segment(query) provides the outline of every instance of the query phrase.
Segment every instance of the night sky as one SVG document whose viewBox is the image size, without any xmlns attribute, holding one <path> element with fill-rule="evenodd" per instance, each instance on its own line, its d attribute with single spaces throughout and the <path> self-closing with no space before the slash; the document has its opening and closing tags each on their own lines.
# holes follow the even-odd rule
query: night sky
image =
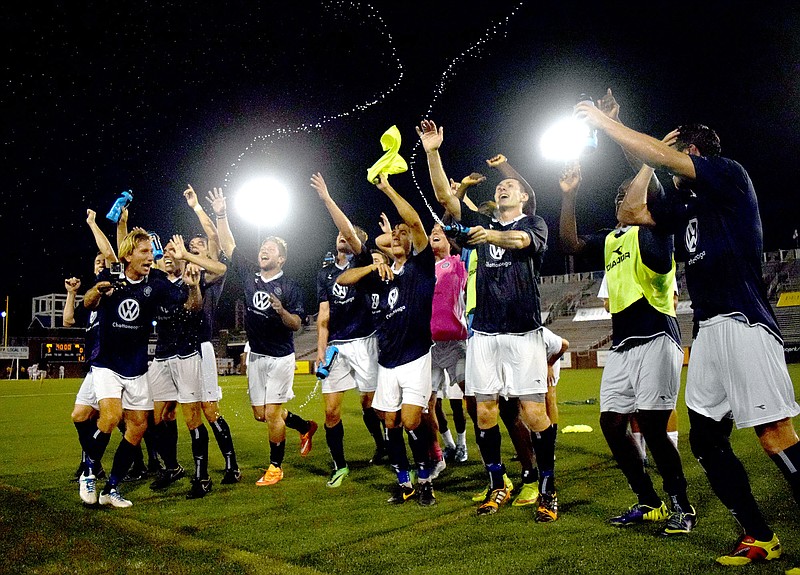
<svg viewBox="0 0 800 575">
<path fill-rule="evenodd" d="M 97 210 L 101 227 L 111 235 L 115 226 L 103 217 L 121 190 L 134 190 L 130 222 L 166 236 L 176 232 L 191 235 L 200 229 L 181 193 L 190 182 L 203 198 L 207 189 L 224 184 L 230 198 L 247 179 L 270 174 L 291 189 L 293 206 L 285 224 L 260 231 L 231 213 L 231 226 L 241 248 L 255 249 L 258 233 L 282 235 L 290 245 L 286 270 L 304 283 L 310 312 L 315 312 L 313 277 L 336 232 L 308 181 L 312 172 L 321 171 L 340 206 L 374 238 L 381 210 L 398 219 L 383 196 L 366 182 L 366 169 L 381 156 L 380 135 L 395 123 L 404 137 L 401 153 L 412 165 L 419 187 L 409 173 L 392 177 L 392 184 L 418 208 L 426 225 L 433 224 L 419 189 L 433 202 L 424 155 L 417 151 L 414 125 L 427 115 L 446 128 L 442 156 L 448 175 L 458 178 L 476 170 L 490 177 L 477 191 L 477 200 L 489 199 L 497 179 L 483 161 L 501 151 L 532 184 L 551 236 L 544 274 L 564 272 L 564 258 L 557 247 L 560 164 L 542 159 L 538 142 L 545 128 L 567 114 L 582 91 L 599 98 L 610 86 L 621 104 L 624 123 L 659 137 L 681 123 L 699 121 L 719 131 L 724 155 L 736 159 L 749 171 L 759 197 L 767 250 L 792 247 L 800 209 L 797 190 L 800 143 L 800 6 L 797 2 L 640 3 L 642 12 L 593 2 L 489 2 L 475 9 L 457 3 L 429 0 L 425 2 L 187 2 L 87 3 L 15 2 L 2 17 L 4 51 L 3 122 L 4 189 L 0 195 L 0 233 L 8 255 L 0 283 L 0 296 L 11 296 L 11 335 L 22 335 L 30 322 L 30 298 L 63 290 L 63 279 L 76 274 L 88 288 L 95 247 L 84 218 L 87 207 Z M 602 135 L 598 152 L 584 162 L 578 227 L 586 232 L 614 223 L 612 202 L 617 184 L 629 174 L 620 150 Z M 237 295 L 232 282 L 226 295 Z"/>
</svg>

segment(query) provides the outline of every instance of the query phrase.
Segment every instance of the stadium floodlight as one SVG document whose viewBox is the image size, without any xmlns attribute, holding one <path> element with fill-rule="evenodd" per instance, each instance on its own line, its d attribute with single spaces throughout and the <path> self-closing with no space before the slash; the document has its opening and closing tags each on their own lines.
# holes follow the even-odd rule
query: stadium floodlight
<svg viewBox="0 0 800 575">
<path fill-rule="evenodd" d="M 542 152 L 545 158 L 553 160 L 566 161 L 578 159 L 586 149 L 587 141 L 590 137 L 591 133 L 589 126 L 585 122 L 572 118 L 566 118 L 556 123 L 543 134 L 540 144 Z"/>
<path fill-rule="evenodd" d="M 246 182 L 239 190 L 235 198 L 235 203 L 238 214 L 244 219 L 260 228 L 277 224 L 283 221 L 289 212 L 289 194 L 285 186 L 272 178 L 258 178 Z"/>
</svg>

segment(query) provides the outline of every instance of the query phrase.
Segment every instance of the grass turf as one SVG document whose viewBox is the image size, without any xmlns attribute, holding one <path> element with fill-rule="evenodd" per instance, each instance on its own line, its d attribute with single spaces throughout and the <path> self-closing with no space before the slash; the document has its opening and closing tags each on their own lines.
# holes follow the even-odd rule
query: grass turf
<svg viewBox="0 0 800 575">
<path fill-rule="evenodd" d="M 396 508 L 385 503 L 393 478 L 389 468 L 368 465 L 374 446 L 362 423 L 357 392 L 344 395 L 345 446 L 352 473 L 338 490 L 324 486 L 331 469 L 321 424 L 309 458 L 298 456 L 299 435 L 288 429 L 284 480 L 273 487 L 258 488 L 254 484 L 268 460 L 267 429 L 252 418 L 243 377 L 224 377 L 222 411 L 231 428 L 244 478 L 239 485 L 219 485 L 223 461 L 212 434 L 209 447 L 213 492 L 202 500 L 186 501 L 187 479 L 160 493 L 149 490 L 149 480 L 121 486 L 135 505 L 126 511 L 82 507 L 71 476 L 78 462 L 79 446 L 69 415 L 80 380 L 1 381 L 0 397 L 0 573 L 408 573 L 422 571 L 451 574 L 492 573 L 703 573 L 727 571 L 713 563 L 716 556 L 728 552 L 739 534 L 735 521 L 711 492 L 700 468 L 689 452 L 686 406 L 679 404 L 680 449 L 690 487 L 690 497 L 700 515 L 697 529 L 687 537 L 667 540 L 657 539 L 658 524 L 622 529 L 608 526 L 608 518 L 635 502 L 611 456 L 598 427 L 599 405 L 584 402 L 597 397 L 601 370 L 563 370 L 559 387 L 560 425 L 589 424 L 595 429 L 592 433 L 559 434 L 556 467 L 561 518 L 553 524 L 536 524 L 532 509 L 505 507 L 495 516 L 477 517 L 470 497 L 486 485 L 470 424 L 467 431 L 471 457 L 466 464 L 451 464 L 435 483 L 438 506 L 424 509 L 411 502 Z M 770 524 L 782 538 L 785 557 L 778 562 L 747 567 L 748 574 L 777 573 L 800 562 L 798 509 L 781 474 L 763 453 L 751 429 L 733 433 L 734 448 L 748 470 L 755 493 Z M 312 377 L 297 377 L 294 400 L 287 408 L 298 409 L 314 386 Z M 192 467 L 189 437 L 180 423 L 179 459 L 188 470 Z M 322 421 L 322 399 L 318 396 L 298 413 Z M 512 480 L 518 480 L 519 465 L 510 461 L 512 445 L 504 434 L 503 451 Z M 104 458 L 107 469 L 120 436 L 116 433 Z M 798 390 L 800 366 L 792 365 L 789 369 Z M 661 485 L 655 469 L 650 469 L 655 485 Z"/>
</svg>

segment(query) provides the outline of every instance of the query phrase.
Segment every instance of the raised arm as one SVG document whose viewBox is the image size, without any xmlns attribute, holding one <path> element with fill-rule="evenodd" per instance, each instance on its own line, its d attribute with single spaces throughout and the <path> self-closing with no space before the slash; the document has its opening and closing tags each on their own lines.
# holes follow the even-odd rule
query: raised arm
<svg viewBox="0 0 800 575">
<path fill-rule="evenodd" d="M 379 226 L 382 232 L 379 236 L 375 238 L 376 247 L 389 257 L 390 262 L 393 258 L 391 247 L 392 235 L 392 230 L 391 225 L 386 214 L 382 212 L 379 222 Z"/>
<path fill-rule="evenodd" d="M 209 247 L 209 254 L 218 258 L 219 252 L 219 239 L 216 227 L 198 201 L 197 196 L 191 185 L 189 185 L 183 193 L 188 205 L 195 213 L 200 223 L 202 228 L 208 239 Z"/>
<path fill-rule="evenodd" d="M 187 300 L 184 304 L 185 309 L 196 312 L 201 310 L 203 301 L 200 286 L 200 268 L 193 264 L 187 264 L 182 277 L 184 282 L 189 288 L 189 296 Z"/>
<path fill-rule="evenodd" d="M 356 268 L 352 268 L 345 270 L 337 279 L 335 282 L 343 286 L 355 285 L 374 271 L 378 273 L 381 279 L 385 281 L 393 279 L 394 275 L 390 266 L 384 263 L 373 264 Z"/>
<path fill-rule="evenodd" d="M 578 236 L 575 212 L 575 198 L 581 182 L 581 176 L 580 165 L 576 162 L 571 164 L 567 164 L 559 179 L 559 183 L 562 193 L 562 205 L 560 217 L 560 239 L 563 250 L 567 253 L 575 254 L 585 249 L 585 241 Z"/>
<path fill-rule="evenodd" d="M 311 186 L 316 190 L 319 197 L 324 203 L 336 226 L 339 231 L 353 250 L 354 255 L 360 254 L 364 247 L 356 234 L 354 226 L 330 196 L 327 186 L 321 174 L 319 172 L 311 176 Z"/>
<path fill-rule="evenodd" d="M 65 280 L 65 288 L 67 292 L 67 295 L 62 317 L 62 323 L 64 327 L 73 327 L 75 323 L 74 314 L 76 295 L 81 283 L 80 279 L 73 277 Z"/>
<path fill-rule="evenodd" d="M 227 271 L 227 266 L 222 262 L 203 256 L 192 253 L 185 249 L 184 238 L 180 235 L 176 234 L 172 236 L 170 245 L 173 255 L 176 259 L 183 260 L 207 271 L 207 283 L 212 283 L 217 277 L 225 275 Z"/>
<path fill-rule="evenodd" d="M 98 249 L 105 259 L 107 263 L 115 262 L 118 261 L 113 248 L 108 238 L 100 229 L 96 222 L 96 212 L 90 209 L 87 209 L 87 217 L 86 221 L 91 230 Z"/>
<path fill-rule="evenodd" d="M 416 130 L 426 153 L 431 181 L 437 201 L 457 220 L 461 220 L 461 205 L 459 199 L 453 195 L 439 155 L 439 148 L 443 141 L 443 127 L 437 128 L 435 123 L 429 120 L 424 120 Z"/>
<path fill-rule="evenodd" d="M 208 194 L 207 199 L 211 205 L 216 217 L 217 229 L 221 250 L 230 258 L 231 258 L 236 247 L 236 243 L 229 227 L 227 216 L 227 208 L 226 199 L 221 188 L 214 188 Z"/>
<path fill-rule="evenodd" d="M 122 242 L 128 233 L 128 229 L 127 224 L 129 212 L 126 206 L 121 209 L 120 217 L 117 223 L 116 234 L 117 251 L 119 251 Z"/>
<path fill-rule="evenodd" d="M 379 181 L 376 185 L 390 200 L 397 210 L 402 220 L 408 227 L 410 231 L 413 247 L 418 253 L 424 250 L 428 244 L 428 236 L 420 218 L 416 211 L 389 183 L 385 174 L 379 174 Z"/>
<path fill-rule="evenodd" d="M 624 198 L 618 209 L 617 217 L 620 222 L 627 225 L 655 226 L 655 222 L 648 208 L 647 200 L 649 185 L 655 171 L 644 163 L 642 167 L 631 182 L 627 190 Z"/>
<path fill-rule="evenodd" d="M 487 165 L 496 169 L 506 178 L 515 179 L 521 183 L 526 192 L 530 194 L 532 190 L 532 186 L 516 171 L 503 154 L 498 154 L 495 156 L 487 160 L 486 159 Z"/>
</svg>

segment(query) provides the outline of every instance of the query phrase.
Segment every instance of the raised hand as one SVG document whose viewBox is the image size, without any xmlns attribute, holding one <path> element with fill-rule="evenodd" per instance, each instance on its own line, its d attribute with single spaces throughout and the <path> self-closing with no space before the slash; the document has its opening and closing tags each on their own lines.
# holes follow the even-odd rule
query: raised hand
<svg viewBox="0 0 800 575">
<path fill-rule="evenodd" d="M 211 205 L 212 209 L 217 216 L 225 215 L 227 210 L 226 199 L 221 188 L 214 187 L 212 191 L 208 192 L 207 200 Z"/>
<path fill-rule="evenodd" d="M 182 260 L 185 258 L 184 240 L 182 236 L 178 234 L 172 236 L 170 244 L 171 246 L 171 250 L 175 259 Z"/>
<path fill-rule="evenodd" d="M 382 263 L 372 265 L 374 271 L 378 273 L 382 281 L 391 281 L 394 277 L 394 273 L 389 265 Z"/>
<path fill-rule="evenodd" d="M 319 172 L 311 176 L 311 186 L 316 190 L 318 195 L 320 199 L 324 201 L 330 197 L 328 189 L 323 177 Z"/>
<path fill-rule="evenodd" d="M 193 209 L 198 205 L 198 201 L 196 193 L 190 184 L 187 184 L 187 189 L 183 193 L 189 207 Z"/>
<path fill-rule="evenodd" d="M 675 129 L 670 132 L 662 138 L 662 142 L 669 146 L 674 146 L 680 134 L 679 130 Z"/>
<path fill-rule="evenodd" d="M 620 107 L 612 93 L 611 89 L 609 88 L 604 96 L 597 101 L 597 108 L 604 114 L 615 121 L 619 121 L 619 115 Z"/>
<path fill-rule="evenodd" d="M 129 213 L 127 207 L 123 207 L 121 210 L 120 217 L 118 221 L 118 226 L 122 226 L 127 225 L 128 217 Z"/>
<path fill-rule="evenodd" d="M 582 180 L 580 165 L 578 162 L 568 162 L 561 174 L 559 180 L 559 185 L 563 193 L 567 194 L 571 193 L 575 193 L 578 189 Z"/>
<path fill-rule="evenodd" d="M 491 158 L 486 160 L 487 165 L 491 167 L 496 168 L 502 164 L 507 162 L 507 158 L 502 154 L 498 154 Z"/>
<path fill-rule="evenodd" d="M 379 181 L 375 184 L 378 189 L 385 193 L 389 193 L 392 189 L 389 183 L 387 175 L 381 172 L 378 177 Z"/>
<path fill-rule="evenodd" d="M 73 277 L 65 280 L 65 288 L 67 292 L 72 293 L 76 293 L 80 287 L 81 283 L 80 279 Z"/>
<path fill-rule="evenodd" d="M 485 181 L 486 177 L 479 173 L 474 172 L 464 177 L 461 181 L 461 184 L 467 186 L 474 186 L 479 184 Z"/>
<path fill-rule="evenodd" d="M 420 125 L 416 130 L 425 151 L 430 152 L 438 150 L 443 142 L 443 127 L 437 128 L 436 124 L 430 120 L 423 120 Z"/>
<path fill-rule="evenodd" d="M 390 223 L 386 214 L 382 212 L 381 214 L 381 218 L 379 222 L 379 226 L 381 230 L 384 234 L 391 234 L 392 228 Z"/>
<path fill-rule="evenodd" d="M 199 266 L 190 263 L 186 265 L 183 274 L 183 280 L 186 285 L 191 288 L 199 285 L 200 277 L 200 270 Z"/>
<path fill-rule="evenodd" d="M 94 210 L 88 209 L 87 208 L 86 215 L 87 213 L 86 223 L 90 225 L 91 226 L 95 224 L 96 217 L 96 213 Z"/>
</svg>

